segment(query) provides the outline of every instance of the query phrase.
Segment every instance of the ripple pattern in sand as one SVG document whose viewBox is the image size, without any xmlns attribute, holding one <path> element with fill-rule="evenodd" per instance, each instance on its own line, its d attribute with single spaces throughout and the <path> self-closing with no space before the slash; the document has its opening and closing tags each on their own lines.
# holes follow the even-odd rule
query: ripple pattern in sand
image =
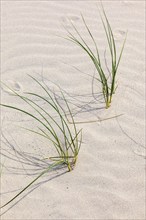
<svg viewBox="0 0 146 220">
<path fill-rule="evenodd" d="M 144 1 L 127 1 L 123 0 L 118 2 L 114 1 L 103 1 L 104 6 L 112 25 L 118 47 L 120 47 L 125 37 L 126 32 L 128 29 L 128 36 L 122 61 L 119 68 L 119 74 L 118 78 L 119 86 L 113 102 L 113 106 L 109 111 L 105 110 L 98 111 L 94 102 L 95 111 L 93 115 L 101 118 L 108 117 L 117 114 L 124 114 L 121 117 L 99 123 L 81 125 L 84 129 L 84 143 L 80 153 L 76 169 L 71 173 L 66 174 L 47 182 L 32 192 L 4 215 L 2 219 L 17 219 L 21 217 L 25 219 L 104 219 L 144 219 L 144 161 L 144 77 L 145 57 L 144 46 L 145 48 L 144 17 Z M 83 101 L 82 95 L 90 101 L 91 87 L 91 80 L 87 74 L 93 75 L 94 69 L 87 56 L 76 46 L 57 36 L 67 36 L 63 26 L 71 30 L 70 20 L 77 26 L 87 41 L 87 42 L 92 43 L 87 33 L 80 18 L 80 10 L 84 14 L 85 18 L 98 42 L 99 50 L 103 53 L 107 47 L 106 41 L 103 37 L 104 33 L 101 23 L 94 1 L 2 1 L 2 80 L 8 83 L 16 91 L 20 91 L 31 89 L 36 89 L 32 82 L 27 79 L 26 74 L 31 74 L 42 73 L 46 79 L 50 79 L 65 89 L 72 94 L 78 94 L 79 101 Z M 15 178 L 13 178 L 13 185 L 18 187 L 23 185 Z M 9 101 L 8 91 L 5 87 L 4 92 L 5 101 Z M 71 67 L 72 65 L 81 70 L 80 72 Z M 3 185 L 4 192 L 8 186 Z M 82 114 L 87 118 L 86 112 Z M 104 56 L 101 61 L 104 62 Z M 9 132 L 17 132 L 13 130 Z"/>
</svg>

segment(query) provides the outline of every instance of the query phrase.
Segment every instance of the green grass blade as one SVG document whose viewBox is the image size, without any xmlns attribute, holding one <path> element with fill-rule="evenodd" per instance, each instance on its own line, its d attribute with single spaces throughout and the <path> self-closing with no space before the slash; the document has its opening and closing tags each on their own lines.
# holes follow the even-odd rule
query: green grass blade
<svg viewBox="0 0 146 220">
<path fill-rule="evenodd" d="M 118 68 L 118 67 L 122 56 L 125 45 L 127 37 L 127 33 L 126 32 L 126 36 L 124 41 L 123 44 L 120 54 L 117 64 L 116 69 L 116 73 Z"/>
<path fill-rule="evenodd" d="M 116 64 L 116 47 L 114 38 L 111 26 L 110 25 L 109 21 L 106 15 L 105 11 L 103 7 L 103 6 L 102 4 L 102 8 L 105 19 L 107 24 L 109 36 L 110 37 L 110 41 L 112 52 L 112 56 L 113 54 L 112 58 L 113 62 L 113 66 L 117 65 Z"/>
<path fill-rule="evenodd" d="M 41 174 L 39 175 L 32 181 L 24 188 L 22 189 L 24 190 L 22 190 L 10 200 L 6 203 L 0 207 L 1 208 L 3 208 L 9 204 L 13 201 L 19 196 L 27 189 L 35 182 L 42 176 L 46 173 L 51 169 L 55 167 L 56 166 L 63 164 L 63 162 L 61 159 L 60 161 L 53 164 L 48 167 L 45 171 L 41 172 Z"/>
<path fill-rule="evenodd" d="M 101 65 L 99 53 L 97 45 L 95 40 L 86 22 L 82 14 L 81 13 L 82 19 L 87 30 L 89 34 L 92 39 L 95 46 L 98 59 L 99 67 Z"/>
<path fill-rule="evenodd" d="M 71 38 L 73 42 L 74 42 L 79 46 L 88 54 L 95 66 L 99 74 L 101 81 L 101 82 L 105 81 L 105 77 L 106 79 L 104 72 L 102 71 L 101 73 L 101 65 L 100 67 L 96 57 L 94 56 L 93 58 L 92 53 L 91 55 L 87 48 L 85 48 L 83 44 L 76 39 Z"/>
<path fill-rule="evenodd" d="M 45 110 L 35 103 L 35 102 L 24 96 L 20 95 L 15 91 L 3 83 L 9 90 L 10 88 L 10 92 L 11 91 L 17 96 L 20 98 L 29 105 L 40 115 L 41 115 L 42 118 L 47 122 L 50 127 L 49 129 L 49 127 L 45 125 L 45 129 L 46 127 L 47 129 L 50 133 L 55 139 L 58 143 L 58 144 L 60 147 L 61 149 L 61 145 L 59 141 L 59 140 L 55 131 L 49 122 L 43 114 L 41 114 L 41 112 L 37 110 L 34 106 L 30 104 L 30 102 L 34 104 L 34 105 L 38 107 L 42 110 L 45 111 Z M 40 119 L 39 122 L 41 121 Z M 44 123 L 43 124 L 44 126 Z"/>
<path fill-rule="evenodd" d="M 74 139 L 72 134 L 71 133 L 70 129 L 68 129 L 70 135 L 71 141 L 73 145 L 74 149 L 72 148 L 72 144 L 71 146 L 69 142 L 69 145 L 74 153 L 75 145 L 74 140 L 72 139 Z M 59 105 L 62 110 L 67 120 L 67 116 L 66 113 L 62 107 L 57 100 L 56 98 L 56 102 L 58 103 L 58 107 Z M 69 128 L 67 124 L 65 125 Z M 69 115 L 70 115 L 70 114 L 69 113 Z"/>
<path fill-rule="evenodd" d="M 38 83 L 44 90 L 49 96 L 58 110 L 58 113 L 61 119 L 61 121 L 62 119 L 69 133 L 71 140 L 73 139 L 72 136 L 69 126 L 68 126 L 66 121 L 65 120 L 62 116 L 62 115 L 59 110 L 58 105 L 62 111 L 63 110 L 61 106 L 60 107 L 59 103 L 56 104 L 54 100 L 50 94 L 48 92 L 43 85 L 34 78 L 31 76 L 29 76 L 37 82 L 35 83 Z"/>
<path fill-rule="evenodd" d="M 47 113 L 49 112 L 47 112 L 39 106 L 51 119 L 53 121 L 63 134 L 64 135 L 64 139 L 67 146 L 67 143 L 69 143 L 69 140 L 66 134 L 64 123 L 64 120 L 63 122 L 62 117 L 60 117 L 62 125 L 62 129 L 61 127 L 50 114 Z M 38 97 L 46 102 L 59 114 L 58 112 L 58 108 L 54 107 L 54 105 L 49 101 L 45 98 L 37 94 L 33 93 L 26 93 L 33 96 Z"/>
<path fill-rule="evenodd" d="M 78 142 L 78 136 L 81 132 L 81 130 L 77 131 L 76 125 L 74 120 L 73 115 L 66 99 L 62 91 L 61 92 L 63 99 L 66 104 L 69 113 L 72 119 L 75 134 L 71 132 L 71 130 L 66 121 L 66 116 L 63 115 L 64 111 L 64 109 L 58 103 L 54 97 L 50 95 L 50 94 L 47 90 L 47 88 L 34 78 L 30 76 L 47 94 L 50 99 L 49 101 L 43 97 L 38 94 L 34 93 L 26 93 L 28 94 L 36 97 L 47 102 L 53 109 L 58 114 L 59 118 L 61 121 L 61 127 L 54 118 L 44 109 L 34 101 L 31 99 L 25 96 L 19 95 L 18 93 L 11 89 L 7 86 L 14 94 L 20 98 L 35 110 L 35 114 L 36 112 L 43 118 L 39 118 L 35 115 L 18 107 L 12 106 L 13 105 L 0 104 L 1 106 L 9 108 L 18 111 L 22 112 L 24 114 L 29 116 L 34 119 L 42 125 L 47 129 L 47 131 L 42 129 L 38 127 L 39 131 L 34 130 L 25 128 L 22 128 L 27 130 L 50 140 L 53 145 L 57 151 L 58 155 L 59 156 L 49 158 L 57 162 L 55 162 L 42 172 L 32 181 L 17 194 L 11 199 L 6 203 L 0 207 L 1 208 L 5 207 L 18 197 L 33 184 L 37 180 L 51 169 L 56 166 L 63 164 L 67 165 L 69 171 L 73 170 L 73 165 L 75 164 L 81 143 Z M 66 149 L 65 150 L 61 143 L 62 142 L 56 132 L 52 124 L 48 121 L 47 116 L 52 120 L 51 122 L 55 123 L 59 129 L 63 133 L 65 141 L 66 141 L 65 145 Z M 48 130 L 51 135 L 51 137 L 45 132 L 48 132 Z M 69 135 L 69 139 L 68 137 L 66 131 Z"/>
<path fill-rule="evenodd" d="M 26 111 L 16 107 L 8 105 L 2 104 L 0 104 L 1 106 L 13 109 L 21 112 L 33 118 L 37 121 L 40 122 L 48 131 L 48 128 L 42 121 L 32 114 Z M 57 145 L 59 149 L 60 149 L 62 153 L 63 151 L 62 149 L 59 144 L 58 146 L 57 144 L 56 142 L 56 147 Z"/>
<path fill-rule="evenodd" d="M 57 142 L 55 142 L 47 135 L 45 131 L 44 131 L 40 128 L 38 126 L 38 128 L 42 133 L 39 132 L 34 130 L 23 127 L 21 127 L 21 128 L 33 133 L 43 137 L 51 141 L 56 149 L 58 154 L 60 154 L 61 152 L 62 155 L 62 151 L 60 152 L 58 149 L 58 144 L 55 143 Z"/>
<path fill-rule="evenodd" d="M 64 123 L 69 133 L 72 143 L 74 147 L 75 150 L 75 143 L 74 143 L 72 135 L 70 130 L 69 127 L 64 119 L 60 113 L 59 108 L 58 110 L 58 105 L 60 107 L 63 112 L 63 109 L 57 101 L 57 105 L 55 102 L 53 98 L 51 98 L 53 97 L 49 95 L 49 96 L 53 102 L 53 104 L 54 102 L 57 109 L 57 111 L 62 121 L 62 123 Z M 36 81 L 40 86 L 41 84 L 41 86 L 47 93 L 48 95 L 48 92 L 41 83 L 40 83 L 34 78 L 30 76 L 30 77 Z M 70 146 L 71 150 L 73 151 L 71 144 Z M 62 94 L 64 97 L 63 93 Z M 71 115 L 71 110 L 70 113 Z M 66 102 L 67 104 L 67 101 Z M 68 106 L 69 108 L 69 105 Z M 63 127 L 63 124 L 62 125 Z"/>
<path fill-rule="evenodd" d="M 85 50 L 88 50 L 93 57 L 95 58 L 94 54 L 90 48 L 81 35 L 73 23 L 71 21 L 72 26 L 77 34 L 80 38 L 84 44 L 85 45 L 84 48 L 86 46 L 87 49 Z M 72 34 L 70 34 L 72 33 L 68 31 L 68 32 L 71 36 L 70 37 L 75 39 L 75 40 L 79 42 L 79 40 L 77 40 L 77 38 Z M 83 45 L 81 42 L 79 43 Z"/>
</svg>

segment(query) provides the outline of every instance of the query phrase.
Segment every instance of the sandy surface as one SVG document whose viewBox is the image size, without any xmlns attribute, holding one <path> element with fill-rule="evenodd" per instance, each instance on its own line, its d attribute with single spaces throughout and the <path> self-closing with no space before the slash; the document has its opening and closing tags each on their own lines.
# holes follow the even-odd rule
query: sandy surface
<svg viewBox="0 0 146 220">
<path fill-rule="evenodd" d="M 128 36 L 122 60 L 118 74 L 118 88 L 110 109 L 101 109 L 101 104 L 92 98 L 92 78 L 86 74 L 94 75 L 94 68 L 90 60 L 83 51 L 71 43 L 57 36 L 67 36 L 63 26 L 71 30 L 69 19 L 71 19 L 88 41 L 89 37 L 85 30 L 80 16 L 80 12 L 84 13 L 85 18 L 96 38 L 102 55 L 107 46 L 104 32 L 96 6 L 95 1 L 2 1 L 2 25 L 1 29 L 2 51 L 1 79 L 17 91 L 38 91 L 37 85 L 26 75 L 30 74 L 41 79 L 38 74 L 42 74 L 46 83 L 50 84 L 49 79 L 58 84 L 69 93 L 68 99 L 75 105 L 82 106 L 82 112 L 79 108 L 75 120 L 80 121 L 99 120 L 122 114 L 120 117 L 95 123 L 79 124 L 79 128 L 83 128 L 83 143 L 75 170 L 67 174 L 65 169 L 51 172 L 46 175 L 18 199 L 19 203 L 14 202 L 3 210 L 2 219 L 52 219 L 97 219 L 109 219 L 140 220 L 145 219 L 145 193 L 144 166 L 145 162 L 144 153 L 144 103 L 145 97 L 144 88 L 145 55 L 144 30 L 145 24 L 144 20 L 145 8 L 144 1 L 132 1 L 104 1 L 104 6 L 116 38 L 117 45 L 121 45 L 128 29 Z M 1 186 L 2 204 L 14 195 L 46 167 L 46 163 L 39 161 L 46 157 L 50 152 L 47 141 L 23 130 L 18 126 L 35 126 L 32 119 L 8 109 L 2 109 L 2 154 L 1 161 L 3 165 Z M 2 102 L 27 108 L 22 101 L 10 95 L 6 87 L 2 92 Z M 104 62 L 104 55 L 101 60 Z"/>
</svg>

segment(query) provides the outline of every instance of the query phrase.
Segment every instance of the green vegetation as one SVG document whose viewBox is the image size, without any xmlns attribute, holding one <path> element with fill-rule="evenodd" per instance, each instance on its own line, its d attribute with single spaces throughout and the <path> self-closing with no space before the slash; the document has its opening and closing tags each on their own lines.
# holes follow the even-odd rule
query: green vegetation
<svg viewBox="0 0 146 220">
<path fill-rule="evenodd" d="M 82 140 L 82 130 L 77 131 L 76 125 L 71 110 L 65 97 L 62 91 L 61 92 L 63 100 L 67 108 L 68 114 L 72 121 L 72 125 L 69 125 L 66 114 L 64 114 L 64 110 L 55 97 L 54 93 L 48 92 L 47 86 L 43 83 L 41 83 L 36 79 L 34 77 L 30 76 L 33 81 L 40 87 L 45 94 L 45 97 L 39 94 L 30 92 L 26 93 L 25 92 L 25 96 L 19 94 L 10 88 L 6 84 L 5 86 L 11 90 L 14 94 L 21 99 L 31 107 L 34 113 L 29 112 L 17 107 L 11 106 L 12 105 L 1 104 L 1 106 L 15 110 L 23 113 L 34 119 L 39 125 L 36 130 L 27 129 L 27 130 L 45 138 L 49 141 L 56 151 L 56 155 L 51 156 L 47 157 L 52 161 L 52 164 L 50 165 L 22 190 L 16 195 L 1 207 L 2 208 L 9 204 L 28 188 L 37 180 L 46 173 L 50 170 L 57 166 L 65 164 L 68 168 L 68 172 L 72 170 L 76 163 L 81 144 Z M 43 108 L 35 101 L 33 101 L 33 97 L 34 97 L 41 101 L 45 102 L 50 109 L 58 116 L 56 119 L 47 111 Z"/>
<path fill-rule="evenodd" d="M 71 23 L 72 26 L 77 36 L 77 38 L 74 34 L 67 30 L 68 34 L 68 36 L 66 39 L 74 43 L 80 47 L 89 57 L 92 61 L 96 69 L 99 76 L 99 78 L 95 78 L 97 81 L 101 83 L 103 96 L 105 101 L 106 107 L 107 109 L 110 105 L 112 100 L 112 97 L 115 92 L 116 87 L 115 86 L 117 71 L 119 66 L 123 51 L 126 40 L 126 37 L 125 39 L 120 52 L 119 57 L 117 57 L 117 50 L 115 41 L 112 29 L 110 24 L 103 7 L 102 6 L 102 10 L 101 19 L 107 39 L 109 51 L 111 56 L 111 65 L 110 78 L 108 74 L 108 77 L 107 75 L 103 69 L 103 64 L 102 66 L 100 56 L 97 44 L 83 16 L 84 15 L 81 15 L 85 27 L 95 47 L 95 54 L 93 51 L 86 42 L 78 30 L 72 22 Z"/>
</svg>

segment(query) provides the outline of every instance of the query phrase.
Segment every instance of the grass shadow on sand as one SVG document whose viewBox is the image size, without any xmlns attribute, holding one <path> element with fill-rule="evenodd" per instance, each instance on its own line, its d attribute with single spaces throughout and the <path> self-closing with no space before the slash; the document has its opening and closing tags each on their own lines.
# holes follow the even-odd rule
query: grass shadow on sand
<svg viewBox="0 0 146 220">
<path fill-rule="evenodd" d="M 80 74 L 80 72 L 83 76 L 83 80 L 86 76 L 88 77 L 88 81 L 90 81 L 91 87 L 91 93 L 83 93 L 78 94 L 74 92 L 72 93 L 67 91 L 61 87 L 61 86 L 49 79 L 45 76 L 44 75 L 43 66 L 41 72 L 39 73 L 35 71 L 35 73 L 39 78 L 41 82 L 45 84 L 48 90 L 52 93 L 53 93 L 59 103 L 63 102 L 62 97 L 58 92 L 57 94 L 57 89 L 61 90 L 65 94 L 67 98 L 67 102 L 69 103 L 72 108 L 72 112 L 74 117 L 77 124 L 88 123 L 94 123 L 98 122 L 99 123 L 102 121 L 114 118 L 115 117 L 121 116 L 122 114 L 115 115 L 111 114 L 111 109 L 106 110 L 105 108 L 105 104 L 103 96 L 101 92 L 97 92 L 93 90 L 95 90 L 95 85 L 97 86 L 96 82 L 95 81 L 95 69 L 92 75 L 84 72 L 72 65 L 67 64 L 63 62 L 62 63 L 74 69 Z M 55 92 L 52 90 L 50 85 L 52 85 L 52 88 L 55 87 Z M 68 112 L 65 113 L 68 115 Z M 105 59 L 106 61 L 106 56 Z M 58 116 L 53 116 L 56 117 Z"/>
<path fill-rule="evenodd" d="M 3 174 L 13 175 L 13 178 L 19 178 L 30 177 L 35 178 L 40 173 L 51 165 L 51 163 L 46 161 L 39 158 L 39 155 L 32 154 L 32 155 L 28 153 L 22 151 L 20 146 L 19 146 L 14 139 L 12 140 L 16 143 L 14 144 L 10 142 L 8 137 L 1 130 L 1 134 L 2 138 L 1 143 L 5 146 L 1 148 L 1 159 L 3 156 L 3 158 L 6 162 L 8 159 L 10 164 L 16 163 L 18 165 L 16 166 L 7 166 L 3 163 L 3 172 L 1 175 L 2 178 Z M 51 175 L 44 176 L 43 179 L 39 180 L 38 183 L 36 183 L 30 186 L 24 194 L 11 204 L 7 207 L 5 208 L 6 210 L 2 212 L 2 210 L 0 216 L 4 215 L 6 213 L 17 204 L 31 193 L 43 184 L 44 184 L 67 173 L 68 172 L 65 166 L 66 165 L 60 165 L 62 166 L 55 167 L 48 173 Z M 2 195 L 14 193 L 15 194 L 21 190 L 22 189 L 18 188 L 20 189 L 11 190 L 4 192 L 0 193 L 2 197 Z M 13 138 L 12 135 L 11 138 Z"/>
</svg>

